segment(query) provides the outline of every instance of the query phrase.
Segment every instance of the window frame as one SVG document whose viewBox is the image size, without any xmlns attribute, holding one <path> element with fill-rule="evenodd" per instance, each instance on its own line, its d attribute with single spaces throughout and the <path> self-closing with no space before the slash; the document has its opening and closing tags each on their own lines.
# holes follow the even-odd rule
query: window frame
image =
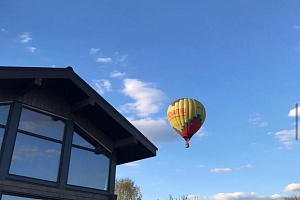
<svg viewBox="0 0 300 200">
<path fill-rule="evenodd" d="M 95 153 L 95 149 L 93 149 L 75 144 L 73 144 L 73 139 L 75 131 L 80 137 L 81 137 L 92 145 L 96 148 L 96 146 L 104 146 L 91 136 L 92 135 L 82 127 L 76 123 L 74 123 L 74 129 L 72 135 L 71 147 L 70 152 L 68 170 L 68 176 L 69 178 L 69 174 L 70 164 L 71 158 L 72 148 L 77 148 L 83 150 L 88 151 L 92 153 Z M 67 180 L 66 188 L 68 189 L 77 190 L 88 192 L 92 192 L 102 194 L 108 194 L 110 189 L 109 187 L 111 179 L 110 180 L 111 175 L 110 170 L 112 166 L 112 153 L 109 152 L 105 155 L 106 154 L 101 154 L 105 156 L 110 160 L 109 161 L 107 180 L 107 188 L 106 190 L 87 187 L 79 185 L 69 184 L 68 182 L 68 178 Z"/>
<path fill-rule="evenodd" d="M 4 144 L 3 146 L 3 144 L 6 139 L 7 135 L 7 129 L 9 125 L 9 120 L 10 122 L 11 115 L 13 104 L 13 102 L 0 102 L 0 106 L 1 106 L 5 105 L 4 106 L 8 105 L 10 106 L 7 118 L 6 124 L 4 125 L 0 124 L 0 128 L 4 129 L 4 133 L 3 136 L 1 143 L 0 150 L 0 167 L 1 165 L 1 164 L 3 153 L 5 146 Z"/>
<path fill-rule="evenodd" d="M 82 192 L 87 192 L 104 195 L 108 195 L 112 194 L 112 188 L 111 183 L 115 181 L 111 178 L 116 176 L 114 174 L 115 169 L 110 169 L 116 167 L 115 158 L 115 153 L 111 152 L 85 129 L 75 122 L 73 118 L 69 118 L 65 117 L 16 101 L 9 102 L 0 102 L 0 105 L 10 105 L 10 108 L 5 129 L 0 155 L 0 166 L 2 170 L 1 164 L 2 158 L 5 152 L 5 158 L 9 158 L 9 159 L 3 168 L 5 170 L 0 175 L 0 180 L 12 180 L 26 182 L 35 184 L 39 184 L 64 190 L 70 190 Z M 34 137 L 40 139 L 61 144 L 61 152 L 59 160 L 59 164 L 56 181 L 47 180 L 10 173 L 10 167 L 12 162 L 12 158 L 17 138 L 17 134 L 22 134 Z M 73 144 L 73 136 L 75 131 L 80 136 L 95 147 L 102 147 L 107 153 L 104 154 L 108 159 L 107 186 L 106 190 L 69 184 L 67 183 L 68 179 L 72 147 L 77 148 L 95 153 L 95 149 Z M 23 108 L 48 116 L 58 118 L 64 122 L 64 130 L 62 139 L 60 140 L 41 135 L 36 133 L 19 129 L 19 125 Z M 7 191 L 0 191 L 0 200 L 1 200 L 2 194 L 5 194 L 31 198 L 42 198 L 25 194 L 17 194 Z M 11 149 L 4 152 L 5 146 L 3 144 L 10 131 L 9 145 L 12 145 Z M 55 197 L 50 199 L 56 199 Z"/>
</svg>

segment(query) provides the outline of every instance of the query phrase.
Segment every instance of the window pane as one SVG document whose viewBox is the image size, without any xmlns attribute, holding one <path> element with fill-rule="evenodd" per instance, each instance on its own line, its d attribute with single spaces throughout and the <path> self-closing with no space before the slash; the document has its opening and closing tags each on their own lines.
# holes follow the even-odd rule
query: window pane
<svg viewBox="0 0 300 200">
<path fill-rule="evenodd" d="M 59 119 L 54 117 L 49 116 L 33 111 L 24 108 L 23 107 L 19 125 L 19 129 L 20 129 L 45 136 L 60 140 L 62 140 L 63 136 L 65 123 Z"/>
<path fill-rule="evenodd" d="M 96 148 L 87 141 L 81 137 L 78 133 L 74 132 L 73 137 L 73 142 L 72 142 L 73 144 L 89 148 L 93 149 Z"/>
<path fill-rule="evenodd" d="M 0 108 L 0 124 L 5 125 L 6 125 L 9 112 L 10 106 L 8 105 L 1 105 Z"/>
<path fill-rule="evenodd" d="M 37 199 L 29 198 L 21 197 L 6 195 L 2 195 L 2 200 L 39 200 Z"/>
<path fill-rule="evenodd" d="M 1 149 L 2 143 L 4 135 L 5 129 L 1 128 L 0 129 L 0 151 Z"/>
<path fill-rule="evenodd" d="M 86 187 L 104 190 L 107 190 L 108 179 L 109 169 L 109 160 L 106 156 L 102 155 L 97 155 L 92 152 L 80 149 L 73 147 L 72 149 L 71 156 L 70 165 L 69 169 L 68 184 Z"/>
<path fill-rule="evenodd" d="M 25 135 L 27 134 L 18 133 L 15 145 L 12 159 L 10 169 L 10 174 L 14 174 L 24 176 L 41 179 L 52 181 L 57 181 L 57 177 L 59 168 L 60 156 L 61 148 L 61 144 L 49 141 L 31 136 Z"/>
</svg>

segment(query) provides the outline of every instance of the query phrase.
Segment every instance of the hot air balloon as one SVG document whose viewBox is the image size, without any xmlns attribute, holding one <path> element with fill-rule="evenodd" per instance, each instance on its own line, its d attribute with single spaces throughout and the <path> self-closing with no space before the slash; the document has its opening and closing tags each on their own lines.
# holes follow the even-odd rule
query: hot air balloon
<svg viewBox="0 0 300 200">
<path fill-rule="evenodd" d="M 191 138 L 200 128 L 204 122 L 206 117 L 206 112 L 204 106 L 198 101 L 194 99 L 190 98 L 182 98 L 176 100 L 169 105 L 167 112 L 167 117 L 169 122 L 176 132 L 182 136 L 186 141 L 186 148 L 190 147 L 189 146 L 189 142 Z"/>
</svg>

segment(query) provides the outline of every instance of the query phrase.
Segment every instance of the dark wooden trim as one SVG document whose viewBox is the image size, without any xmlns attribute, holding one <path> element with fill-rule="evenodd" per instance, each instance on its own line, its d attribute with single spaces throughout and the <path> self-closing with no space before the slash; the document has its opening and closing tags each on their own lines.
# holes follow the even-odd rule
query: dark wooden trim
<svg viewBox="0 0 300 200">
<path fill-rule="evenodd" d="M 41 86 L 42 84 L 42 80 L 44 79 L 40 78 L 35 78 L 29 85 L 23 86 L 18 92 L 17 90 L 17 94 L 20 96 L 23 96 L 33 90 Z"/>
<path fill-rule="evenodd" d="M 87 106 L 93 106 L 95 105 L 95 101 L 90 98 L 84 100 L 80 102 L 79 102 L 73 106 L 71 108 L 71 112 L 73 112 L 81 109 Z"/>
<path fill-rule="evenodd" d="M 137 144 L 138 142 L 137 138 L 133 137 L 129 137 L 131 138 L 125 138 L 127 139 L 120 140 L 116 142 L 115 141 L 114 148 L 116 149 L 124 147 L 131 145 Z"/>
<path fill-rule="evenodd" d="M 115 191 L 115 186 L 116 170 L 117 156 L 116 151 L 114 151 L 111 156 L 110 163 L 109 179 L 108 182 L 108 192 L 110 195 L 114 195 Z"/>
<path fill-rule="evenodd" d="M 70 189 L 63 190 L 57 189 L 59 188 L 44 185 L 40 185 L 31 183 L 12 180 L 7 180 L 1 181 L 0 179 L 0 189 L 2 192 L 2 194 L 4 194 L 20 196 L 32 198 L 44 199 L 71 200 L 110 200 L 110 196 L 106 193 L 107 194 L 98 192 L 100 191 L 95 192 L 87 191 L 82 191 Z"/>
<path fill-rule="evenodd" d="M 8 174 L 9 173 L 10 163 L 12 158 L 14 147 L 15 140 L 16 138 L 18 125 L 19 123 L 22 106 L 19 102 L 14 102 L 11 109 L 10 114 L 7 125 L 7 128 L 4 139 L 2 143 L 3 147 L 3 152 L 1 160 L 0 173 L 0 180 L 4 180 Z"/>
</svg>

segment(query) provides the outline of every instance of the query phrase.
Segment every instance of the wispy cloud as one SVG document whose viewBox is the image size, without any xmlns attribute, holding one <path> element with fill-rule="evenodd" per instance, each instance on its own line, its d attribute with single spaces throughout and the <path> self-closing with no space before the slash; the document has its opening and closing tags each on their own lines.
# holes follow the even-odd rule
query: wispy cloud
<svg viewBox="0 0 300 200">
<path fill-rule="evenodd" d="M 164 118 L 156 118 L 158 119 L 146 118 L 136 120 L 132 118 L 128 118 L 129 121 L 136 127 L 151 141 L 155 143 L 160 143 L 174 141 L 180 138 L 178 134 L 178 137 L 175 132 L 173 134 L 173 130 L 168 123 Z"/>
<path fill-rule="evenodd" d="M 209 135 L 207 131 L 206 132 L 205 127 L 201 127 L 196 133 L 194 136 L 195 137 L 199 139 L 203 138 L 204 137 Z"/>
<path fill-rule="evenodd" d="M 293 183 L 288 185 L 287 185 L 284 190 L 286 192 L 291 192 L 300 191 L 300 183 Z"/>
<path fill-rule="evenodd" d="M 32 46 L 27 46 L 26 49 L 27 50 L 32 53 L 35 52 L 36 48 Z"/>
<path fill-rule="evenodd" d="M 139 116 L 146 116 L 159 112 L 165 99 L 167 97 L 165 93 L 158 89 L 156 89 L 154 84 L 150 83 L 143 82 L 137 79 L 124 79 L 123 81 L 124 85 L 124 89 L 122 91 L 124 94 L 132 98 L 135 101 L 132 103 L 128 103 L 122 106 L 121 105 L 120 111 L 126 113 L 134 112 Z"/>
<path fill-rule="evenodd" d="M 3 28 L 1 28 L 0 31 L 3 32 L 7 32 L 7 30 Z"/>
<path fill-rule="evenodd" d="M 237 169 L 239 170 L 245 168 L 253 168 L 253 165 L 249 164 L 245 165 L 243 165 L 236 168 Z"/>
<path fill-rule="evenodd" d="M 299 31 L 300 27 L 299 25 L 294 25 L 290 28 L 294 29 L 298 29 Z"/>
<path fill-rule="evenodd" d="M 230 172 L 233 170 L 230 168 L 215 168 L 210 171 L 212 172 Z"/>
<path fill-rule="evenodd" d="M 98 57 L 97 59 L 96 57 L 96 62 L 104 63 L 108 63 L 112 62 L 112 58 L 108 57 Z"/>
<path fill-rule="evenodd" d="M 256 114 L 256 116 L 252 118 L 249 119 L 248 122 L 259 127 L 264 127 L 268 126 L 268 122 L 264 121 L 263 120 L 261 115 L 260 114 Z"/>
<path fill-rule="evenodd" d="M 29 33 L 23 33 L 18 37 L 20 38 L 20 42 L 23 43 L 27 43 L 32 40 L 31 34 Z"/>
<path fill-rule="evenodd" d="M 286 149 L 292 149 L 295 144 L 295 140 L 294 142 L 295 136 L 295 131 L 293 130 L 283 130 L 275 133 L 275 137 L 281 142 L 279 143 L 282 143 Z"/>
<path fill-rule="evenodd" d="M 105 79 L 100 79 L 102 80 L 93 80 L 92 83 L 93 81 L 93 86 L 95 87 L 97 92 L 102 95 L 103 94 L 106 92 L 108 92 L 112 90 L 111 82 L 110 81 Z"/>
<path fill-rule="evenodd" d="M 96 55 L 99 50 L 100 52 L 100 49 L 98 48 L 91 48 L 89 52 L 90 55 Z"/>
<path fill-rule="evenodd" d="M 112 72 L 111 71 L 110 76 L 114 78 L 119 77 L 125 76 L 126 74 L 127 73 L 122 73 L 116 70 Z"/>
</svg>

